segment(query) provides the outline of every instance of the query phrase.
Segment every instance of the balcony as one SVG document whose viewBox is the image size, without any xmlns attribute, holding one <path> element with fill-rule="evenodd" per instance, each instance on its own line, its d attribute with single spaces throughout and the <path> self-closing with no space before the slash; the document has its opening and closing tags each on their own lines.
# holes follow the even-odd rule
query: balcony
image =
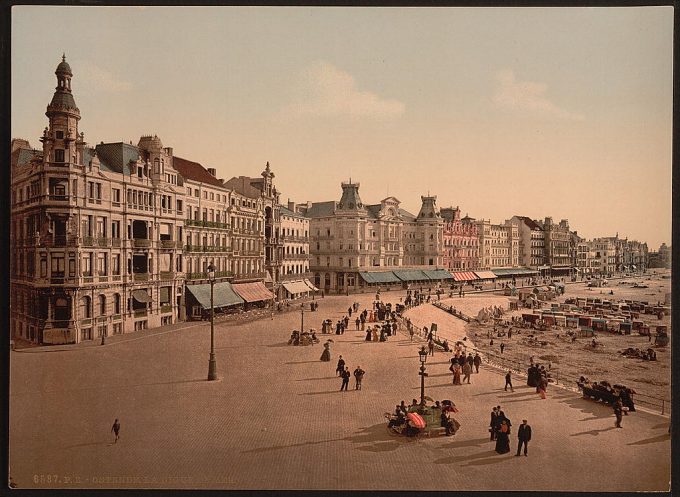
<svg viewBox="0 0 680 497">
<path fill-rule="evenodd" d="M 186 280 L 191 280 L 208 279 L 208 273 L 198 272 L 196 273 L 186 273 Z M 215 278 L 230 278 L 234 276 L 234 273 L 230 271 L 219 271 L 215 273 Z"/>
<path fill-rule="evenodd" d="M 134 316 L 135 318 L 146 317 L 148 314 L 147 308 L 142 310 L 135 310 L 134 312 Z"/>
<path fill-rule="evenodd" d="M 160 242 L 161 248 L 169 249 L 173 249 L 177 247 L 179 245 L 173 240 L 163 240 L 163 238 Z M 181 249 L 181 244 L 179 246 Z"/>
<path fill-rule="evenodd" d="M 85 246 L 86 247 L 94 247 L 96 244 L 96 240 L 94 237 L 88 236 L 83 236 L 82 239 L 81 245 Z"/>
<path fill-rule="evenodd" d="M 121 246 L 121 239 L 119 238 L 112 238 L 111 241 L 111 246 L 114 248 L 120 248 Z"/>
<path fill-rule="evenodd" d="M 111 239 L 107 238 L 98 238 L 97 241 L 98 246 L 104 248 L 110 247 L 111 245 Z"/>
<path fill-rule="evenodd" d="M 174 280 L 176 275 L 176 273 L 175 272 L 165 271 L 161 271 L 159 274 L 160 279 L 163 280 Z"/>
<path fill-rule="evenodd" d="M 132 240 L 133 244 L 133 248 L 150 248 L 151 246 L 151 240 L 149 239 L 134 239 Z"/>
<path fill-rule="evenodd" d="M 168 313 L 172 312 L 172 305 L 170 304 L 163 304 L 165 305 L 161 305 L 160 310 L 161 313 Z"/>
<path fill-rule="evenodd" d="M 135 282 L 140 281 L 148 281 L 149 279 L 149 273 L 134 273 L 133 275 L 133 279 Z"/>
</svg>

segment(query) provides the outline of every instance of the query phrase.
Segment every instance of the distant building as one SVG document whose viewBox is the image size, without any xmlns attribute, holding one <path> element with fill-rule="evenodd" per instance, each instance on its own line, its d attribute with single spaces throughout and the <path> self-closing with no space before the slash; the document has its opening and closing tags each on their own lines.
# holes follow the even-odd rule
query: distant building
<svg viewBox="0 0 680 497">
<path fill-rule="evenodd" d="M 524 216 L 514 216 L 510 219 L 518 225 L 519 243 L 519 265 L 537 270 L 543 274 L 550 268 L 546 264 L 546 259 L 545 254 L 546 250 L 545 241 L 545 233 L 542 226 L 528 217 Z"/>
<path fill-rule="evenodd" d="M 394 269 L 425 268 L 432 269 L 443 267 L 443 221 L 436 205 L 436 196 L 421 196 L 422 208 L 416 217 L 400 207 L 400 201 L 394 197 L 385 198 L 379 204 L 365 205 L 359 195 L 359 183 L 342 182 L 342 195 L 340 200 L 307 204 L 301 208 L 310 220 L 310 268 L 314 275 L 314 284 L 326 292 L 338 292 L 357 291 L 374 282 L 369 273 L 382 273 Z M 387 284 L 400 282 L 391 280 Z"/>
<path fill-rule="evenodd" d="M 283 242 L 283 257 L 281 271 L 281 285 L 279 289 L 279 298 L 294 298 L 308 295 L 312 290 L 311 281 L 313 277 L 310 271 L 310 247 L 309 237 L 310 219 L 299 212 L 294 202 L 289 201 L 287 206 L 279 206 L 281 225 L 281 238 Z"/>
<path fill-rule="evenodd" d="M 478 229 L 474 222 L 475 220 L 467 216 L 461 220 L 459 207 L 441 208 L 441 216 L 444 221 L 443 230 L 443 263 L 444 267 L 450 270 L 470 270 L 479 268 L 479 244 Z"/>
<path fill-rule="evenodd" d="M 519 223 L 510 219 L 501 224 L 491 224 L 490 220 L 484 220 L 476 221 L 479 239 L 480 263 L 480 267 L 484 269 L 519 268 Z"/>
</svg>

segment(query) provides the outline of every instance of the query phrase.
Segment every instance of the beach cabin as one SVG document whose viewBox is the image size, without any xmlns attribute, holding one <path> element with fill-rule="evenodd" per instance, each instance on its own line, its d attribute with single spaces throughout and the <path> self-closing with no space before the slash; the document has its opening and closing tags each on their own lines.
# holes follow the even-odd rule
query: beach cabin
<svg viewBox="0 0 680 497">
<path fill-rule="evenodd" d="M 523 313 L 522 316 L 522 320 L 525 322 L 533 324 L 537 322 L 541 317 L 540 314 L 529 314 Z"/>
<path fill-rule="evenodd" d="M 566 316 L 560 315 L 556 315 L 555 318 L 555 324 L 558 326 L 562 327 L 566 327 L 567 325 L 566 320 Z"/>
<path fill-rule="evenodd" d="M 581 327 L 588 327 L 588 328 L 592 327 L 592 317 L 588 316 L 579 316 L 578 321 L 578 325 Z"/>
<path fill-rule="evenodd" d="M 597 318 L 596 319 L 592 319 L 592 327 L 593 331 L 606 331 L 606 319 Z"/>
<path fill-rule="evenodd" d="M 619 332 L 623 334 L 630 335 L 632 331 L 632 322 L 628 321 L 625 321 L 620 323 L 619 328 Z"/>
<path fill-rule="evenodd" d="M 633 331 L 635 331 L 639 332 L 641 328 L 642 328 L 644 324 L 643 321 L 636 319 L 635 318 L 632 322 L 632 327 Z"/>
<path fill-rule="evenodd" d="M 569 328 L 573 328 L 575 329 L 579 327 L 579 321 L 578 317 L 574 316 L 575 317 L 568 317 L 570 316 L 566 317 L 566 326 Z"/>
</svg>

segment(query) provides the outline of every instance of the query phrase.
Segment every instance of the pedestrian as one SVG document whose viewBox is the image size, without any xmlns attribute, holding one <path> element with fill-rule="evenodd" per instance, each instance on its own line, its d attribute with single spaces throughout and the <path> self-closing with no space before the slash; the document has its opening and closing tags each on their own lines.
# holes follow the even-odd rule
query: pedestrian
<svg viewBox="0 0 680 497">
<path fill-rule="evenodd" d="M 496 430 L 497 424 L 498 412 L 496 407 L 493 407 L 491 415 L 490 423 L 489 427 L 490 437 L 490 441 L 495 441 L 496 437 Z"/>
<path fill-rule="evenodd" d="M 511 372 L 509 369 L 507 373 L 505 376 L 505 390 L 506 392 L 509 385 L 511 389 L 511 392 L 514 392 L 514 389 L 511 382 Z"/>
<path fill-rule="evenodd" d="M 479 373 L 479 368 L 482 362 L 482 360 L 478 353 L 476 353 L 473 359 L 473 361 L 476 371 L 476 373 Z"/>
<path fill-rule="evenodd" d="M 340 391 L 344 391 L 343 390 L 347 391 L 349 383 L 349 380 L 351 376 L 348 366 L 342 373 L 342 383 Z"/>
<path fill-rule="evenodd" d="M 430 355 L 434 356 L 434 344 L 433 340 L 429 340 L 428 344 L 429 354 Z"/>
<path fill-rule="evenodd" d="M 355 378 L 355 383 L 356 381 L 355 388 L 357 390 L 361 390 L 362 381 L 364 374 L 365 376 L 365 371 L 360 368 L 360 366 L 357 366 L 353 373 Z"/>
<path fill-rule="evenodd" d="M 351 318 L 352 314 L 353 310 L 351 306 L 348 309 L 348 313 Z"/>
<path fill-rule="evenodd" d="M 345 362 L 341 355 L 340 354 L 336 369 L 336 372 L 337 376 L 342 376 L 342 374 L 345 368 Z"/>
<path fill-rule="evenodd" d="M 413 326 L 409 324 L 408 328 L 409 328 L 410 341 L 413 341 L 414 334 L 414 330 Z"/>
<path fill-rule="evenodd" d="M 119 438 L 120 427 L 120 423 L 118 419 L 116 418 L 111 429 L 111 432 L 113 432 L 115 436 L 114 441 L 115 444 Z"/>
<path fill-rule="evenodd" d="M 616 421 L 615 426 L 617 428 L 622 428 L 621 424 L 622 420 L 623 408 L 622 402 L 620 398 L 618 398 L 614 404 L 613 407 L 614 413 L 616 417 Z"/>
<path fill-rule="evenodd" d="M 524 448 L 524 456 L 527 456 L 528 443 L 531 439 L 531 427 L 527 424 L 527 420 L 525 418 L 519 427 L 518 432 L 518 446 L 516 456 L 520 456 L 520 450 L 523 444 Z"/>
<path fill-rule="evenodd" d="M 467 383 L 470 384 L 470 377 L 472 372 L 472 368 L 468 362 L 466 362 L 462 368 L 463 376 L 463 384 L 467 379 Z"/>
<path fill-rule="evenodd" d="M 505 346 L 503 342 L 501 342 L 500 347 L 500 352 L 502 355 L 505 347 Z"/>
<path fill-rule="evenodd" d="M 357 317 L 355 321 L 356 329 L 358 331 L 360 330 L 360 326 L 361 322 L 359 317 Z"/>
<path fill-rule="evenodd" d="M 470 366 L 472 372 L 472 368 L 474 364 L 474 359 L 471 353 L 469 353 L 466 360 L 467 360 L 467 362 Z"/>
</svg>

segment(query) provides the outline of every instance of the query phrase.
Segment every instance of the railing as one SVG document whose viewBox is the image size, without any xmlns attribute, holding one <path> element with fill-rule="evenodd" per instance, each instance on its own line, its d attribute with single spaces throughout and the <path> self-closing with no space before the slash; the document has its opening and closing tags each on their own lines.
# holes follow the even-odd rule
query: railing
<svg viewBox="0 0 680 497">
<path fill-rule="evenodd" d="M 161 249 L 162 248 L 167 248 L 172 249 L 176 248 L 177 245 L 175 241 L 173 240 L 160 240 Z"/>
<path fill-rule="evenodd" d="M 218 222 L 214 221 L 200 220 L 184 219 L 185 226 L 190 226 L 211 228 L 226 229 L 230 229 L 230 225 L 227 223 Z"/>
<path fill-rule="evenodd" d="M 175 278 L 175 274 L 174 272 L 166 271 L 161 271 L 160 274 L 160 279 L 163 280 L 171 280 Z"/>
<path fill-rule="evenodd" d="M 115 248 L 119 248 L 121 245 L 121 239 L 119 238 L 115 238 L 111 239 L 111 246 Z"/>
<path fill-rule="evenodd" d="M 134 317 L 137 318 L 142 317 L 146 317 L 148 313 L 146 309 L 142 309 L 144 310 L 135 310 L 134 313 Z"/>
<path fill-rule="evenodd" d="M 186 273 L 186 279 L 189 280 L 208 279 L 208 274 L 203 272 L 197 272 L 193 273 Z M 224 278 L 233 277 L 234 273 L 231 271 L 220 271 L 215 273 L 215 278 Z"/>
<path fill-rule="evenodd" d="M 149 239 L 133 239 L 133 247 L 138 248 L 147 248 L 151 247 L 151 240 Z"/>
<path fill-rule="evenodd" d="M 114 314 L 112 317 L 112 319 L 113 321 L 117 321 L 121 319 L 121 314 Z"/>
<path fill-rule="evenodd" d="M 47 198 L 51 201 L 67 201 L 71 199 L 72 197 L 68 195 L 62 195 L 50 194 Z"/>
<path fill-rule="evenodd" d="M 81 319 L 80 324 L 82 326 L 90 325 L 92 323 L 92 319 L 91 318 L 87 318 L 85 319 Z"/>
<path fill-rule="evenodd" d="M 149 273 L 134 273 L 133 276 L 133 280 L 136 281 L 148 281 L 149 279 Z"/>
<path fill-rule="evenodd" d="M 168 304 L 166 305 L 161 305 L 160 309 L 161 311 L 161 313 L 167 313 L 172 311 L 172 305 Z"/>
<path fill-rule="evenodd" d="M 220 245 L 186 245 L 184 248 L 185 251 L 190 252 L 230 252 L 232 247 L 228 247 Z"/>
<path fill-rule="evenodd" d="M 99 247 L 109 247 L 111 243 L 111 239 L 107 238 L 98 238 L 97 241 Z"/>
<path fill-rule="evenodd" d="M 88 247 L 94 247 L 95 245 L 95 238 L 90 236 L 86 236 L 82 237 L 82 245 Z"/>
</svg>

